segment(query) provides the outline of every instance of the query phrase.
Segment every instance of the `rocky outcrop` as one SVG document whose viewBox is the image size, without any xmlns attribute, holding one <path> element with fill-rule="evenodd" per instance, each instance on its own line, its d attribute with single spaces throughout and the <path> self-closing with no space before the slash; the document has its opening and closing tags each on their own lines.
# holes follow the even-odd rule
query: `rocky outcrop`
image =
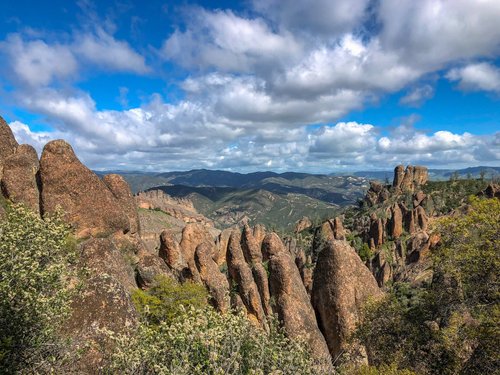
<svg viewBox="0 0 500 375">
<path fill-rule="evenodd" d="M 330 357 L 325 340 L 318 327 L 314 311 L 311 305 L 309 296 L 306 291 L 297 268 L 289 253 L 285 248 L 279 237 L 275 233 L 270 233 L 264 238 L 262 249 L 264 257 L 269 263 L 269 282 L 271 294 L 275 301 L 275 308 L 279 318 L 283 322 L 283 326 L 288 335 L 293 338 L 300 337 L 306 340 L 310 346 L 312 352 L 318 359 L 329 361 Z"/>
<path fill-rule="evenodd" d="M 270 297 L 267 272 L 262 263 L 262 253 L 258 241 L 254 238 L 252 229 L 247 225 L 244 226 L 241 242 L 241 245 L 246 262 L 251 266 L 254 279 L 258 289 L 265 315 L 269 315 L 272 313 L 269 302 L 270 301 Z"/>
<path fill-rule="evenodd" d="M 188 266 L 184 259 L 182 250 L 180 246 L 175 237 L 174 233 L 168 230 L 164 230 L 160 236 L 160 242 L 159 257 L 163 259 L 163 260 L 181 281 L 185 278 L 189 278 L 190 274 Z"/>
<path fill-rule="evenodd" d="M 208 244 L 204 242 L 197 246 L 195 253 L 195 261 L 200 277 L 211 296 L 214 307 L 219 311 L 223 313 L 227 312 L 230 308 L 229 289 L 229 284 L 225 275 L 220 272 L 219 267 L 213 259 L 212 252 L 212 244 Z"/>
<path fill-rule="evenodd" d="M 232 228 L 225 228 L 219 235 L 217 239 L 217 252 L 214 260 L 216 261 L 219 266 L 224 264 L 225 262 L 226 264 L 226 255 L 229 239 L 232 232 Z"/>
<path fill-rule="evenodd" d="M 393 186 L 396 190 L 407 191 L 414 191 L 418 187 L 424 185 L 428 180 L 428 171 L 426 167 L 418 166 L 407 166 L 403 173 L 404 166 L 398 165 L 394 171 L 394 179 Z"/>
<path fill-rule="evenodd" d="M 258 244 L 259 248 L 261 248 L 264 237 L 265 239 L 266 233 L 266 229 L 264 225 L 260 224 L 256 224 L 254 227 L 253 231 L 253 235 Z"/>
<path fill-rule="evenodd" d="M 92 238 L 83 243 L 80 248 L 80 267 L 87 270 L 94 275 L 98 275 L 105 274 L 113 276 L 121 285 L 130 290 L 136 287 L 133 269 L 131 265 L 127 263 L 122 255 L 113 242 L 107 238 Z"/>
<path fill-rule="evenodd" d="M 1 188 L 3 195 L 14 203 L 22 203 L 36 213 L 40 213 L 40 196 L 38 180 L 39 162 L 37 154 L 34 148 L 28 145 L 20 145 L 15 152 L 3 160 L 3 175 L 1 179 Z"/>
<path fill-rule="evenodd" d="M 138 193 L 135 197 L 136 202 L 138 207 L 145 209 L 158 209 L 167 213 L 170 215 L 187 223 L 199 223 L 209 227 L 214 227 L 213 221 L 198 213 L 193 204 L 189 199 L 177 198 L 172 197 L 160 190 L 156 189 Z"/>
<path fill-rule="evenodd" d="M 91 171 L 80 162 L 69 144 L 61 140 L 57 140 L 48 143 L 44 148 L 40 162 L 40 176 L 42 187 L 41 205 L 43 214 L 55 211 L 59 205 L 64 211 L 67 219 L 74 227 L 78 238 L 93 236 L 102 236 L 111 234 L 115 232 L 128 232 L 130 228 L 129 219 L 121 208 L 119 203 L 103 182 Z"/>
<path fill-rule="evenodd" d="M 384 226 L 382 220 L 383 219 L 378 218 L 374 213 L 371 218 L 370 233 L 369 231 L 370 239 L 370 247 L 373 248 L 377 248 L 381 245 L 382 245 L 384 238 Z"/>
<path fill-rule="evenodd" d="M 5 159 L 14 154 L 18 144 L 13 134 L 11 129 L 2 117 L 0 117 L 0 181 L 2 177 L 3 166 Z"/>
<path fill-rule="evenodd" d="M 359 349 L 350 347 L 348 340 L 358 321 L 363 304 L 370 298 L 377 298 L 382 294 L 373 276 L 369 270 L 363 263 L 352 247 L 345 241 L 334 240 L 326 242 L 320 252 L 314 273 L 314 277 L 312 293 L 312 301 L 318 320 L 318 324 L 326 339 L 332 358 L 337 359 L 340 354 Z"/>
<path fill-rule="evenodd" d="M 389 233 L 392 238 L 396 239 L 400 237 L 402 235 L 403 231 L 403 214 L 401 210 L 401 209 L 397 203 L 394 203 L 391 207 L 390 212 L 391 210 L 391 215 Z"/>
<path fill-rule="evenodd" d="M 241 234 L 239 229 L 235 228 L 230 237 L 228 246 L 227 257 L 228 270 L 231 282 L 234 284 L 242 301 L 246 308 L 249 318 L 255 322 L 263 324 L 265 316 L 258 288 L 254 280 L 252 270 L 245 260 L 241 246 Z"/>
<path fill-rule="evenodd" d="M 166 264 L 160 257 L 150 253 L 144 249 L 141 249 L 137 255 L 138 261 L 135 268 L 137 286 L 143 289 L 147 289 L 160 277 L 168 277 L 175 280 L 179 280 L 175 276 L 171 270 Z"/>
<path fill-rule="evenodd" d="M 127 216 L 129 220 L 130 229 L 130 233 L 133 234 L 140 233 L 140 228 L 139 217 L 137 208 L 135 200 L 133 195 L 128 184 L 122 176 L 115 174 L 108 174 L 103 177 L 103 181 L 114 196 Z"/>
<path fill-rule="evenodd" d="M 476 195 L 481 196 L 483 196 L 487 198 L 499 198 L 500 200 L 500 185 L 498 184 L 490 183 L 485 190 Z"/>
<path fill-rule="evenodd" d="M 182 232 L 182 238 L 180 242 L 180 247 L 182 251 L 183 258 L 192 274 L 192 280 L 196 282 L 201 281 L 195 264 L 194 257 L 197 246 L 204 242 L 212 245 L 211 253 L 214 257 L 216 250 L 213 236 L 211 235 L 203 225 L 196 223 L 189 223 L 184 228 Z"/>
<path fill-rule="evenodd" d="M 299 233 L 311 227 L 312 227 L 312 223 L 310 219 L 308 217 L 304 216 L 296 223 L 294 231 L 295 233 Z"/>
</svg>

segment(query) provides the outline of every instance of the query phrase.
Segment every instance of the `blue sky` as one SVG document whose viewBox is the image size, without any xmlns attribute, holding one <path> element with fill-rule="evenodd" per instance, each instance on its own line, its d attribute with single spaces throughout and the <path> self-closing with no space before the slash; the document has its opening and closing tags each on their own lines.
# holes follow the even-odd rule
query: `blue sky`
<svg viewBox="0 0 500 375">
<path fill-rule="evenodd" d="M 322 0 L 175 1 L 18 1 L 0 3 L 0 109 L 20 142 L 32 144 L 40 151 L 50 139 L 63 138 L 70 142 L 83 161 L 93 168 L 161 171 L 200 168 L 237 170 L 244 172 L 260 170 L 327 172 L 390 168 L 399 163 L 421 164 L 440 169 L 482 165 L 500 166 L 500 2 L 496 0 Z"/>
</svg>

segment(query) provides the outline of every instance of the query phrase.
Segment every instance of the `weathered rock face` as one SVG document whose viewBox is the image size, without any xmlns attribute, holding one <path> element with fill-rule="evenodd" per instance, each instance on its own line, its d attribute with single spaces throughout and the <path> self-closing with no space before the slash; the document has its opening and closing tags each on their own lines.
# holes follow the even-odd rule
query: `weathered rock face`
<svg viewBox="0 0 500 375">
<path fill-rule="evenodd" d="M 6 158 L 14 154 L 18 144 L 13 134 L 11 129 L 2 117 L 0 117 L 0 180 L 2 177 L 2 173 L 4 161 Z"/>
<path fill-rule="evenodd" d="M 261 248 L 263 239 L 266 235 L 266 229 L 264 225 L 260 224 L 256 224 L 254 227 L 253 231 L 253 235 L 258 244 L 259 248 Z"/>
<path fill-rule="evenodd" d="M 36 151 L 32 146 L 26 145 L 20 145 L 13 154 L 4 159 L 3 164 L 3 175 L 1 179 L 1 187 L 3 195 L 15 203 L 22 203 L 35 212 L 40 213 L 40 196 L 38 182 L 39 161 Z"/>
<path fill-rule="evenodd" d="M 226 255 L 229 239 L 232 232 L 232 228 L 225 228 L 220 234 L 217 241 L 217 253 L 214 260 L 216 261 L 219 266 L 225 263 L 226 263 Z"/>
<path fill-rule="evenodd" d="M 348 338 L 355 328 L 358 321 L 360 310 L 363 304 L 368 298 L 382 296 L 374 277 L 353 249 L 347 242 L 335 240 L 326 243 L 320 252 L 314 273 L 314 277 L 312 293 L 312 301 L 318 320 L 318 324 L 326 339 L 332 358 L 336 358 L 344 351 L 350 351 L 348 344 Z"/>
<path fill-rule="evenodd" d="M 174 233 L 168 230 L 164 230 L 160 236 L 160 244 L 159 255 L 170 268 L 179 279 L 190 278 L 190 272 L 187 264 L 184 259 L 181 247 L 175 238 Z"/>
<path fill-rule="evenodd" d="M 128 216 L 130 225 L 130 234 L 140 233 L 140 228 L 139 217 L 134 197 L 127 182 L 126 182 L 122 176 L 115 174 L 108 174 L 103 177 L 103 181 L 116 198 L 124 212 Z"/>
<path fill-rule="evenodd" d="M 265 259 L 269 261 L 269 268 L 270 276 L 269 280 L 271 295 L 276 300 L 276 310 L 279 318 L 283 323 L 284 328 L 290 337 L 301 337 L 307 340 L 311 348 L 312 352 L 318 359 L 327 360 L 330 358 L 327 346 L 325 340 L 318 327 L 313 309 L 297 268 L 289 253 L 285 248 L 279 237 L 276 234 L 272 233 L 265 236 L 262 248 Z"/>
<path fill-rule="evenodd" d="M 93 238 L 88 240 L 81 245 L 81 253 L 80 257 L 81 267 L 85 267 L 92 274 L 96 275 L 107 274 L 112 276 L 123 286 L 128 289 L 132 289 L 136 287 L 133 269 L 132 266 L 125 261 L 122 255 L 113 242 L 107 238 Z"/>
<path fill-rule="evenodd" d="M 312 226 L 312 222 L 311 221 L 308 217 L 305 216 L 299 220 L 296 224 L 294 231 L 295 233 L 299 233 L 306 229 L 310 228 Z"/>
<path fill-rule="evenodd" d="M 149 288 L 156 279 L 161 276 L 165 276 L 175 280 L 178 279 L 174 275 L 170 269 L 166 264 L 160 257 L 150 253 L 142 248 L 138 254 L 138 262 L 135 269 L 136 275 L 136 280 L 137 284 L 140 288 L 145 289 Z"/>
<path fill-rule="evenodd" d="M 484 196 L 487 198 L 499 198 L 500 200 L 500 185 L 498 184 L 490 183 L 485 190 L 479 193 L 478 195 L 480 196 Z"/>
<path fill-rule="evenodd" d="M 406 170 L 403 172 L 404 166 L 400 165 L 395 168 L 394 174 L 394 178 L 393 187 L 400 190 L 405 191 L 414 191 L 418 187 L 427 183 L 428 179 L 428 171 L 426 167 L 418 166 L 407 166 Z"/>
<path fill-rule="evenodd" d="M 186 262 L 193 276 L 193 281 L 199 282 L 200 278 L 194 260 L 195 251 L 198 245 L 205 242 L 211 244 L 212 244 L 212 257 L 216 252 L 214 240 L 211 234 L 207 231 L 206 227 L 197 223 L 188 223 L 182 232 L 182 238 L 180 244 L 184 261 Z"/>
<path fill-rule="evenodd" d="M 398 204 L 396 202 L 391 208 L 390 232 L 390 234 L 393 238 L 397 239 L 398 238 L 402 235 L 403 229 L 403 215 L 401 210 Z"/>
<path fill-rule="evenodd" d="M 370 232 L 370 237 L 373 243 L 373 247 L 376 248 L 380 246 L 383 242 L 384 230 L 384 226 L 382 220 L 374 215 L 371 219 Z"/>
<path fill-rule="evenodd" d="M 214 307 L 219 311 L 223 313 L 227 312 L 230 308 L 229 289 L 229 284 L 225 275 L 220 272 L 219 267 L 212 257 L 212 244 L 203 243 L 198 245 L 195 252 L 195 262 L 201 279 L 212 297 Z"/>
<path fill-rule="evenodd" d="M 170 215 L 187 223 L 199 223 L 209 227 L 214 227 L 213 221 L 198 213 L 193 204 L 189 199 L 177 198 L 172 197 L 160 190 L 151 190 L 144 192 L 139 192 L 135 197 L 136 202 L 138 207 L 146 209 L 159 209 L 166 212 Z"/>
<path fill-rule="evenodd" d="M 248 316 L 252 320 L 262 324 L 265 318 L 259 291 L 253 277 L 252 270 L 245 260 L 241 246 L 241 234 L 239 230 L 235 228 L 230 236 L 227 255 L 227 259 L 228 269 L 231 281 L 236 284 L 241 299 L 246 308 Z"/>
<path fill-rule="evenodd" d="M 40 175 L 42 187 L 42 213 L 53 212 L 59 205 L 67 215 L 67 220 L 75 227 L 77 237 L 83 237 L 110 234 L 116 232 L 128 232 L 130 227 L 128 218 L 121 208 L 119 203 L 103 182 L 91 171 L 80 162 L 69 144 L 61 140 L 57 140 L 48 143 L 44 148 L 40 162 Z"/>
<path fill-rule="evenodd" d="M 269 315 L 272 313 L 271 308 L 269 303 L 270 297 L 267 272 L 264 267 L 262 261 L 262 252 L 257 240 L 254 238 L 252 229 L 247 225 L 245 225 L 242 234 L 241 245 L 245 259 L 246 259 L 247 263 L 251 265 L 253 276 L 258 289 L 265 315 Z"/>
<path fill-rule="evenodd" d="M 104 328 L 116 334 L 125 334 L 132 331 L 139 321 L 139 315 L 136 310 L 129 294 L 124 286 L 112 276 L 105 274 L 94 275 L 87 280 L 83 289 L 73 298 L 71 306 L 71 315 L 62 330 L 66 334 L 73 339 L 72 344 L 76 346 L 92 343 L 96 345 L 90 345 L 90 349 L 83 352 L 83 356 L 75 365 L 75 373 L 87 374 L 98 373 L 104 359 L 99 347 L 101 345 L 105 346 L 109 338 L 99 330 Z"/>
</svg>

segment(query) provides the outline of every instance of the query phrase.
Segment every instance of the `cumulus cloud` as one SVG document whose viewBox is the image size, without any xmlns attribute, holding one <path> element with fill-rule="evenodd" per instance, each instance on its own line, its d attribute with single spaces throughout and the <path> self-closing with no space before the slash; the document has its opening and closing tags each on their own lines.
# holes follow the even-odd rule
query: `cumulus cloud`
<svg viewBox="0 0 500 375">
<path fill-rule="evenodd" d="M 4 41 L 0 42 L 0 53 L 5 54 L 10 65 L 11 73 L 25 84 L 34 87 L 48 86 L 56 80 L 63 81 L 68 78 L 75 78 L 82 67 L 83 60 L 111 71 L 124 71 L 142 74 L 149 72 L 145 59 L 130 47 L 126 42 L 117 40 L 111 35 L 98 28 L 94 33 L 75 33 L 73 41 L 61 43 L 57 42 L 48 42 L 39 36 L 33 39 L 26 35 L 17 33 L 9 35 Z"/>
<path fill-rule="evenodd" d="M 446 76 L 450 81 L 458 81 L 458 87 L 463 90 L 478 91 L 488 91 L 500 93 L 500 69 L 488 63 L 478 63 L 477 64 L 473 64 L 460 68 L 451 69 Z"/>
<path fill-rule="evenodd" d="M 7 55 L 14 73 L 20 80 L 29 85 L 34 86 L 48 85 L 55 79 L 61 79 L 75 74 L 77 70 L 77 62 L 73 54 L 66 46 L 59 44 L 48 44 L 41 40 L 28 41 L 24 41 L 19 34 L 13 34 L 0 44 L 0 48 Z"/>
<path fill-rule="evenodd" d="M 406 90 L 399 104 L 415 107 L 434 96 L 434 88 L 421 80 L 448 70 L 446 77 L 465 90 L 499 91 L 500 79 L 499 69 L 491 62 L 500 54 L 500 3 L 496 0 L 469 1 L 423 0 L 418 2 L 407 0 L 313 0 L 253 0 L 247 12 L 190 8 L 178 28 L 159 45 L 157 67 L 166 60 L 186 73 L 178 85 L 182 99 L 170 103 L 154 93 L 138 107 L 120 111 L 100 110 L 91 95 L 68 85 L 56 85 L 80 74 L 84 64 L 101 70 L 156 74 L 133 47 L 103 29 L 95 28 L 66 36 L 66 40 L 11 34 L 0 46 L 15 77 L 29 86 L 15 89 L 12 96 L 20 107 L 40 116 L 54 128 L 49 132 L 34 132 L 21 122 L 12 122 L 16 136 L 40 146 L 51 137 L 68 139 L 91 167 L 165 170 L 200 167 L 249 169 L 297 169 L 320 172 L 342 166 L 386 168 L 396 163 L 469 164 L 484 162 L 499 163 L 499 133 L 484 136 L 446 131 L 421 132 L 408 125 L 401 125 L 387 134 L 388 128 L 357 122 L 337 122 L 342 118 L 385 95 Z M 449 70 L 464 61 L 485 61 Z"/>
</svg>

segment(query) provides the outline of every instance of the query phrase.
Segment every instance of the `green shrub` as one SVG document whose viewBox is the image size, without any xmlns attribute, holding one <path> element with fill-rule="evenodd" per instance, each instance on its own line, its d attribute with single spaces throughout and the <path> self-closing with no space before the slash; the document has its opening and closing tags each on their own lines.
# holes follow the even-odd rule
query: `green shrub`
<svg viewBox="0 0 500 375">
<path fill-rule="evenodd" d="M 440 219 L 434 228 L 441 234 L 441 246 L 432 253 L 434 277 L 431 284 L 413 288 L 409 284 L 395 283 L 384 299 L 366 306 L 356 336 L 367 348 L 372 365 L 379 366 L 394 364 L 400 368 L 406 368 L 422 374 L 479 374 L 494 373 L 500 366 L 498 351 L 500 311 L 499 285 L 500 265 L 500 201 L 496 199 L 486 199 L 470 198 L 468 208 L 463 214 Z"/>
<path fill-rule="evenodd" d="M 7 219 L 0 223 L 0 367 L 5 374 L 23 371 L 30 372 L 32 367 L 37 367 L 36 372 L 41 372 L 42 363 L 54 359 L 57 340 L 56 331 L 68 314 L 71 292 L 68 286 L 74 274 L 72 266 L 76 260 L 76 242 L 70 233 L 70 228 L 64 223 L 61 212 L 42 220 L 33 212 L 21 205 L 11 205 L 7 211 Z"/>
<path fill-rule="evenodd" d="M 200 309 L 207 305 L 208 295 L 206 290 L 202 285 L 189 282 L 181 284 L 164 275 L 157 277 L 149 289 L 145 291 L 138 289 L 132 293 L 132 299 L 137 309 L 148 323 L 155 324 L 162 322 L 169 322 L 179 314 L 182 309 L 191 307 Z"/>
<path fill-rule="evenodd" d="M 210 306 L 201 311 L 194 308 L 183 310 L 170 322 L 161 322 L 158 326 L 142 325 L 134 336 L 119 336 L 114 338 L 116 347 L 108 369 L 109 373 L 130 374 L 173 374 L 178 375 L 229 374 L 323 374 L 316 367 L 303 342 L 288 339 L 275 322 L 271 322 L 269 333 L 251 323 L 244 313 L 232 314 L 219 314 Z"/>
</svg>

